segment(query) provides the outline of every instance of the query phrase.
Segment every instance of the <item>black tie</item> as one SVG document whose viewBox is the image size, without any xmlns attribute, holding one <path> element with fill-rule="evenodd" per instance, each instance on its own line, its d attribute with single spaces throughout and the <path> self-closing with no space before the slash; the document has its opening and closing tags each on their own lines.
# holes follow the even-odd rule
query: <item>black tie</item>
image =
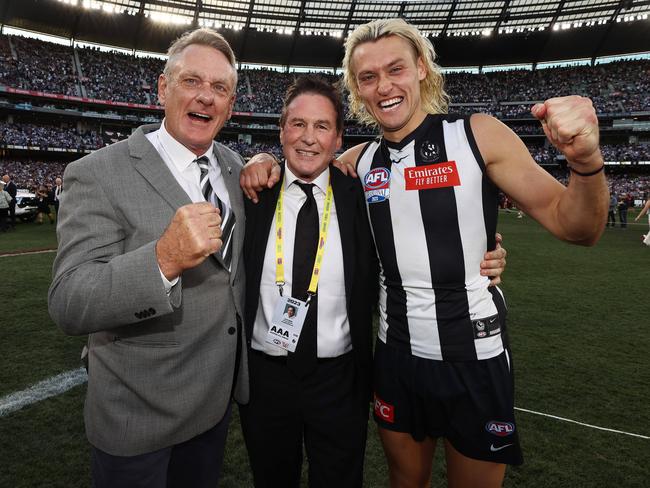
<svg viewBox="0 0 650 488">
<path fill-rule="evenodd" d="M 301 300 L 306 300 L 317 250 L 319 234 L 319 219 L 317 206 L 313 193 L 313 184 L 296 183 L 305 193 L 307 198 L 300 209 L 297 217 L 295 234 L 292 279 L 292 296 Z M 312 296 L 301 334 L 295 353 L 288 355 L 287 367 L 298 377 L 305 377 L 316 368 L 317 362 L 317 296 Z"/>
</svg>

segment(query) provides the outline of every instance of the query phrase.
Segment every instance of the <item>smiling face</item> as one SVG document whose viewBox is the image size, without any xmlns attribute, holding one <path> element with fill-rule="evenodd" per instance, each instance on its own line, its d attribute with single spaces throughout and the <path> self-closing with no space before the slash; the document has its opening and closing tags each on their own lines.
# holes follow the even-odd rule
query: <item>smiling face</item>
<svg viewBox="0 0 650 488">
<path fill-rule="evenodd" d="M 420 125 L 426 116 L 421 104 L 420 91 L 420 83 L 426 76 L 426 70 L 421 59 L 416 57 L 410 44 L 400 37 L 394 35 L 381 38 L 373 42 L 366 42 L 358 45 L 354 50 L 351 60 L 358 89 L 366 109 L 379 124 L 388 140 L 398 142 Z"/>
<path fill-rule="evenodd" d="M 183 50 L 174 64 L 169 75 L 161 74 L 158 83 L 159 101 L 165 108 L 165 128 L 174 138 L 198 156 L 204 154 L 211 146 L 214 139 L 231 115 L 235 97 L 236 73 L 224 54 L 208 45 L 191 44 Z"/>
<path fill-rule="evenodd" d="M 342 134 L 337 128 L 337 114 L 331 101 L 326 96 L 310 93 L 303 93 L 292 100 L 286 108 L 286 117 L 280 131 L 280 138 L 287 163 L 292 172 L 305 182 L 311 182 L 321 174 L 328 166 L 342 143 Z"/>
</svg>

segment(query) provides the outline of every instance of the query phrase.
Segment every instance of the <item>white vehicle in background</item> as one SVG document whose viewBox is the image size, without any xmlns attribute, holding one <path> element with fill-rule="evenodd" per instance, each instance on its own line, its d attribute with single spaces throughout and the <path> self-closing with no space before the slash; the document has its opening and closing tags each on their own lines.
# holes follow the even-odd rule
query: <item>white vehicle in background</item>
<svg viewBox="0 0 650 488">
<path fill-rule="evenodd" d="M 17 218 L 24 222 L 31 222 L 36 218 L 37 212 L 37 200 L 35 194 L 26 190 L 18 189 L 16 197 L 16 203 L 15 214 Z"/>
</svg>

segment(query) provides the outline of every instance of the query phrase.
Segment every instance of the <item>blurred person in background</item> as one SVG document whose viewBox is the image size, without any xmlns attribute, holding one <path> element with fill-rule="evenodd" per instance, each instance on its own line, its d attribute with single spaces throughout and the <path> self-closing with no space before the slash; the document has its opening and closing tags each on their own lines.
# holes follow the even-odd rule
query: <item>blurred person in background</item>
<svg viewBox="0 0 650 488">
<path fill-rule="evenodd" d="M 626 229 L 627 227 L 627 216 L 629 205 L 628 195 L 623 192 L 618 200 L 617 206 L 618 210 L 620 225 L 621 228 Z"/>
<path fill-rule="evenodd" d="M 614 228 L 616 223 L 616 213 L 618 205 L 618 200 L 615 194 L 613 192 L 610 197 L 609 206 L 608 208 L 607 227 L 611 227 Z"/>
<path fill-rule="evenodd" d="M 7 191 L 12 198 L 11 202 L 9 206 L 9 224 L 12 229 L 15 228 L 16 220 L 15 213 L 17 190 L 17 186 L 9 175 L 10 174 L 6 174 L 2 176 L 2 181 L 5 185 L 5 191 Z"/>
<path fill-rule="evenodd" d="M 650 227 L 650 198 L 648 198 L 645 203 L 643 207 L 635 218 L 635 223 L 644 215 L 648 215 L 648 223 Z M 646 246 L 650 246 L 650 228 L 647 233 L 642 235 L 643 242 Z"/>
<path fill-rule="evenodd" d="M 11 196 L 5 189 L 6 184 L 2 181 L 0 181 L 0 232 L 5 232 L 11 228 L 7 220 L 9 213 L 9 209 L 10 203 L 14 200 Z"/>
<path fill-rule="evenodd" d="M 50 204 L 50 192 L 46 185 L 40 185 L 36 190 L 35 194 L 37 202 L 37 212 L 36 221 L 39 225 L 44 223 L 44 216 L 47 216 L 51 224 L 55 223 L 54 222 L 54 218 L 51 211 Z"/>
</svg>

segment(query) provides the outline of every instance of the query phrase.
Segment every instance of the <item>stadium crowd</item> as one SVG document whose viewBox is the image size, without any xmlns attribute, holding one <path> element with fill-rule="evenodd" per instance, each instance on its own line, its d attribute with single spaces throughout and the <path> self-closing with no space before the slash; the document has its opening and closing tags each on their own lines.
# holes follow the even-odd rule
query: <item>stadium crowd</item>
<svg viewBox="0 0 650 488">
<path fill-rule="evenodd" d="M 127 137 L 129 132 L 125 130 L 120 131 L 108 130 L 101 132 L 98 127 L 81 132 L 75 128 L 48 124 L 37 124 L 22 122 L 0 122 L 0 147 L 4 144 L 23 146 L 29 146 L 72 149 L 80 151 L 94 150 Z M 650 145 L 646 144 L 631 145 L 627 144 L 602 144 L 601 148 L 605 161 L 650 161 Z M 281 156 L 281 148 L 276 144 L 270 144 L 260 141 L 256 141 L 251 144 L 240 142 L 229 143 L 245 157 L 249 157 L 257 152 L 268 151 Z M 529 144 L 528 148 L 536 161 L 541 164 L 556 164 L 557 152 L 553 147 L 546 144 L 542 145 Z M 351 124 L 346 130 L 346 134 L 363 135 L 373 135 L 377 132 L 372 129 Z M 522 132 L 514 130 L 521 134 L 533 133 L 533 126 L 520 126 L 527 129 Z"/>
<path fill-rule="evenodd" d="M 0 159 L 0 174 L 10 174 L 19 188 L 33 191 L 42 184 L 51 185 L 56 177 L 62 176 L 67 162 L 49 162 L 32 159 L 25 160 L 5 159 Z M 625 172 L 608 172 L 607 178 L 610 185 L 611 192 L 617 195 L 626 194 L 637 200 L 645 200 L 650 197 L 650 175 L 636 174 Z M 222 141 L 232 149 L 239 152 L 246 159 L 259 152 L 271 152 L 277 157 L 281 157 L 281 150 L 280 146 L 264 143 L 256 143 L 248 144 L 242 141 Z M 569 175 L 565 169 L 549 169 L 550 173 L 563 184 L 567 184 Z"/>
<path fill-rule="evenodd" d="M 629 113 L 637 111 L 650 111 L 650 60 L 612 62 L 605 64 L 529 70 L 496 71 L 479 74 L 464 72 L 451 72 L 446 75 L 446 85 L 452 101 L 450 111 L 459 114 L 486 112 L 503 119 L 531 118 L 530 109 L 532 102 L 550 97 L 577 93 L 590 95 L 599 113 Z M 95 48 L 66 46 L 15 36 L 0 35 L 0 85 L 52 93 L 93 98 L 110 101 L 152 105 L 157 103 L 157 79 L 165 62 L 159 58 L 134 56 L 117 51 L 107 52 Z M 128 132 L 103 130 L 97 127 L 82 131 L 73 126 L 17 121 L 0 121 L 0 144 L 71 149 L 90 151 L 124 138 Z M 286 88 L 294 80 L 295 74 L 265 69 L 241 69 L 239 73 L 235 111 L 274 114 L 279 113 Z M 0 160 L 0 173 L 11 173 L 22 188 L 34 189 L 42 182 L 50 182 L 63 173 L 65 163 L 46 163 L 31 159 L 26 161 Z M 601 147 L 606 161 L 650 161 L 650 145 L 606 145 Z M 629 193 L 636 198 L 645 198 L 650 181 L 648 176 L 633 177 L 622 174 L 609 175 L 613 193 Z M 281 148 L 276 144 L 258 141 L 251 143 L 231 140 L 224 142 L 247 158 L 263 150 L 281 157 Z M 530 143 L 529 150 L 538 164 L 557 164 L 557 151 L 550 145 Z M 537 123 L 524 123 L 511 126 L 519 135 L 544 135 Z M 375 135 L 376 129 L 349 123 L 346 128 L 346 135 Z M 327 78 L 332 82 L 338 81 L 338 75 L 328 74 Z M 565 181 L 567 176 L 561 171 L 555 176 Z"/>
<path fill-rule="evenodd" d="M 495 71 L 478 74 L 466 72 L 451 72 L 446 75 L 446 85 L 453 104 L 468 103 L 485 105 L 479 110 L 504 118 L 530 117 L 530 102 L 576 93 L 590 95 L 599 113 L 627 113 L 650 110 L 650 60 L 606 62 L 592 66 L 557 67 L 534 70 L 513 70 Z M 164 64 L 162 59 L 134 56 L 115 51 L 106 53 L 95 48 L 63 46 L 33 39 L 0 35 L 0 83 L 8 86 L 69 95 L 82 95 L 105 100 L 147 104 L 155 104 L 157 100 L 157 78 Z M 267 69 L 241 69 L 239 73 L 238 97 L 235 110 L 244 112 L 279 113 L 283 94 L 296 75 Z M 452 111 L 467 112 L 470 107 L 474 112 L 477 107 L 452 106 Z M 330 81 L 336 81 L 339 77 L 329 74 Z"/>
<path fill-rule="evenodd" d="M 81 132 L 72 127 L 65 127 L 56 125 L 23 123 L 12 123 L 0 122 L 0 145 L 9 144 L 7 145 L 47 148 L 58 148 L 82 150 L 91 150 L 99 148 L 103 146 L 102 139 L 99 132 L 90 130 L 85 132 Z"/>
</svg>

